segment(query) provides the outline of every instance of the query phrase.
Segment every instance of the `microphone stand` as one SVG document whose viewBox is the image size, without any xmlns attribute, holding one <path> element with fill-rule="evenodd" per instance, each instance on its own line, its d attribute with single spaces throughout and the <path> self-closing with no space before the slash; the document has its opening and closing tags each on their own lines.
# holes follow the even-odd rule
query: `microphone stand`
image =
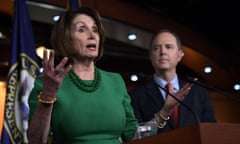
<svg viewBox="0 0 240 144">
<path fill-rule="evenodd" d="M 200 122 L 198 115 L 186 104 L 182 101 L 172 94 L 165 88 L 164 88 L 161 86 L 157 84 L 157 86 L 163 90 L 169 95 L 182 105 L 189 111 L 193 114 L 194 117 L 197 124 L 201 123 Z"/>
</svg>

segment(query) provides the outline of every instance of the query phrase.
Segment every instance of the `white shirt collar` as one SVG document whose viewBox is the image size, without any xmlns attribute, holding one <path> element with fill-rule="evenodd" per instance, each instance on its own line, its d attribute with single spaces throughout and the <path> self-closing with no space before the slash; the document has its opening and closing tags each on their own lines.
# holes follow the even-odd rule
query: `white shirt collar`
<svg viewBox="0 0 240 144">
<path fill-rule="evenodd" d="M 155 74 L 153 76 L 155 82 L 162 87 L 165 88 L 165 87 L 167 83 L 167 81 L 166 81 L 160 77 Z M 177 92 L 178 91 L 180 86 L 179 87 L 179 82 L 177 74 L 170 82 L 173 84 L 174 88 L 174 92 Z M 165 98 L 166 100 L 166 92 L 160 88 L 159 89 L 162 94 L 164 100 Z"/>
</svg>

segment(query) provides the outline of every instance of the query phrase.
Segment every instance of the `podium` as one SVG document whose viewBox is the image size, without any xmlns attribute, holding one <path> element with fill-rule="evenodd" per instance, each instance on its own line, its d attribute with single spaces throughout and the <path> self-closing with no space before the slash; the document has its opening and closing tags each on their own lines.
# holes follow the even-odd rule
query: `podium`
<svg viewBox="0 0 240 144">
<path fill-rule="evenodd" d="M 187 127 L 177 129 L 162 133 L 152 136 L 146 137 L 142 139 L 134 140 L 130 142 L 124 143 L 125 144 L 236 144 L 240 143 L 240 124 L 228 123 L 202 123 L 198 125 L 187 126 Z"/>
</svg>

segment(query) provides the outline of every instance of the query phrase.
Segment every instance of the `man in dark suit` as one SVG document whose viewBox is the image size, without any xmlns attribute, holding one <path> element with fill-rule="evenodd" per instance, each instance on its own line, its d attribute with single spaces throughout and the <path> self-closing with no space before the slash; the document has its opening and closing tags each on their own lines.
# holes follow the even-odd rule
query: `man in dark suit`
<svg viewBox="0 0 240 144">
<path fill-rule="evenodd" d="M 181 42 L 177 34 L 169 30 L 165 29 L 161 30 L 153 36 L 149 52 L 149 57 L 152 63 L 152 65 L 155 71 L 151 80 L 142 86 L 131 91 L 129 93 L 132 99 L 132 105 L 134 109 L 135 114 L 139 122 L 145 122 L 152 121 L 156 122 L 157 126 L 159 127 L 158 132 L 165 131 L 198 123 L 199 122 L 216 122 L 214 111 L 209 98 L 207 90 L 203 88 L 184 81 L 179 78 L 176 72 L 176 68 L 178 64 L 181 60 L 183 56 L 183 52 L 181 47 Z M 187 105 L 191 110 L 188 109 L 175 100 L 170 94 L 173 95 Z"/>
</svg>

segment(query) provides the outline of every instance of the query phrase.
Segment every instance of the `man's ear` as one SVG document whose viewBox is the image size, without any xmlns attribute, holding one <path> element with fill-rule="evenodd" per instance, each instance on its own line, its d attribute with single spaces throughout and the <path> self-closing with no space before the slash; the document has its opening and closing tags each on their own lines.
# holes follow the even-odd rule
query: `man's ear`
<svg viewBox="0 0 240 144">
<path fill-rule="evenodd" d="M 182 50 L 181 52 L 181 56 L 184 57 L 185 54 Z"/>
<path fill-rule="evenodd" d="M 179 57 L 178 55 L 179 61 L 181 61 L 185 54 L 184 54 L 183 50 L 179 50 Z"/>
</svg>

